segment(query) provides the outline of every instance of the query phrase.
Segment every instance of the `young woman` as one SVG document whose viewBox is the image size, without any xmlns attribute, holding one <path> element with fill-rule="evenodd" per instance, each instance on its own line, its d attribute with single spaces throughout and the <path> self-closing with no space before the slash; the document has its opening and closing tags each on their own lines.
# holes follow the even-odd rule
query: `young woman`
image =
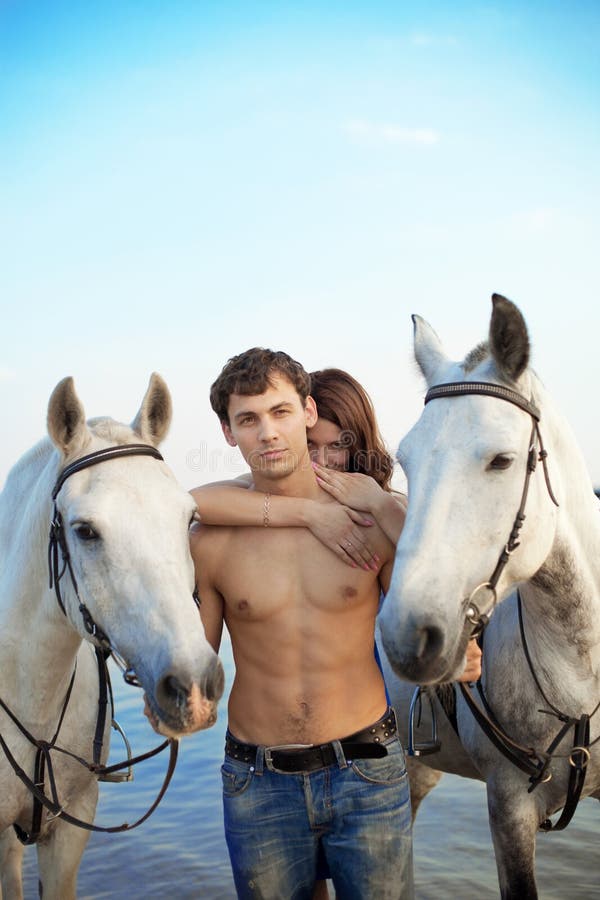
<svg viewBox="0 0 600 900">
<path fill-rule="evenodd" d="M 318 484 L 341 504 L 324 504 L 311 500 L 278 496 L 269 496 L 269 527 L 307 527 L 323 543 L 349 564 L 366 568 L 375 566 L 375 560 L 369 547 L 368 528 L 375 521 L 395 545 L 398 539 L 405 519 L 406 497 L 391 490 L 393 462 L 385 447 L 378 427 L 372 402 L 363 387 L 350 375 L 341 369 L 330 368 L 311 373 L 311 395 L 315 401 L 319 418 L 307 434 L 310 453 Z M 231 481 L 202 485 L 191 492 L 198 506 L 201 522 L 215 525 L 264 525 L 265 495 L 249 489 L 241 495 L 240 488 L 252 488 L 251 475 Z"/>
<path fill-rule="evenodd" d="M 317 406 L 318 421 L 308 432 L 308 444 L 319 484 L 340 502 L 351 508 L 371 515 L 395 545 L 404 524 L 407 497 L 392 491 L 393 461 L 386 449 L 378 427 L 373 405 L 366 391 L 353 377 L 343 370 L 331 368 L 311 373 L 311 394 Z"/>
</svg>

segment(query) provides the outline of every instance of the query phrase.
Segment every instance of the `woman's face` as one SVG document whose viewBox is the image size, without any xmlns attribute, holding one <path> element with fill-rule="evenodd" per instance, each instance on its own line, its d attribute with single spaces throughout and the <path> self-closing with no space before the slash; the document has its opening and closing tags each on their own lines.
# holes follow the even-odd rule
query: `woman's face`
<svg viewBox="0 0 600 900">
<path fill-rule="evenodd" d="M 343 471 L 348 471 L 350 460 L 350 453 L 347 442 L 344 441 L 344 434 L 340 428 L 329 420 L 319 417 L 315 425 L 307 429 L 308 448 L 312 460 L 325 467 Z"/>
</svg>

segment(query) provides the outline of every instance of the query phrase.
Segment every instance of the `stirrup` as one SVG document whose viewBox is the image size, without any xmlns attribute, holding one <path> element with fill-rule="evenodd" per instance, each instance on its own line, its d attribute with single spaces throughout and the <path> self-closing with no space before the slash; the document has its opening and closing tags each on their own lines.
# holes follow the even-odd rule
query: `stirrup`
<svg viewBox="0 0 600 900">
<path fill-rule="evenodd" d="M 432 699 L 429 693 L 419 685 L 415 689 L 412 696 L 409 711 L 407 755 L 418 757 L 438 752 L 441 748 L 441 742 L 438 738 L 437 729 L 437 719 Z M 418 714 L 420 718 L 421 697 L 424 693 L 429 702 L 432 720 L 432 731 L 430 740 L 415 742 L 414 736 L 415 724 L 415 717 L 417 714 L 417 704 L 419 708 Z"/>
<path fill-rule="evenodd" d="M 115 783 L 132 782 L 134 779 L 133 767 L 129 765 L 126 771 L 109 773 L 98 777 L 98 781 L 102 782 Z M 112 722 L 112 728 L 119 733 L 125 745 L 128 760 L 132 759 L 131 747 L 129 742 L 125 733 L 117 721 L 113 717 Z"/>
</svg>

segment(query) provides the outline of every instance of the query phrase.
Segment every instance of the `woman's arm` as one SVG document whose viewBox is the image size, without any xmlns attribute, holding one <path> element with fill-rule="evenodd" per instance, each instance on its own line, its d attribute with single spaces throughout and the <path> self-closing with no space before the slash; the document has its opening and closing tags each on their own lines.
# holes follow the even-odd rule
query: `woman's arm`
<svg viewBox="0 0 600 900">
<path fill-rule="evenodd" d="M 373 553 L 368 546 L 364 529 L 374 523 L 368 517 L 339 503 L 322 503 L 309 499 L 277 496 L 247 489 L 250 482 L 237 480 L 204 485 L 193 489 L 191 493 L 198 507 L 201 521 L 208 525 L 286 527 L 307 527 L 325 545 L 349 564 L 368 568 L 374 565 Z"/>
<path fill-rule="evenodd" d="M 379 526 L 394 545 L 398 542 L 404 523 L 406 514 L 406 496 L 384 491 L 372 477 L 359 473 L 347 473 L 323 467 L 313 462 L 318 484 L 339 502 L 354 510 L 363 511 L 373 516 Z"/>
</svg>

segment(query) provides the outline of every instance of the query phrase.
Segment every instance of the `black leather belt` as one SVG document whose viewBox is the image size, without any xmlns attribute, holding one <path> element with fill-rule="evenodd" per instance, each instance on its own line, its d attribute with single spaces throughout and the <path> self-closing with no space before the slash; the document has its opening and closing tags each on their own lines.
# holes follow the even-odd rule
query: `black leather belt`
<svg viewBox="0 0 600 900">
<path fill-rule="evenodd" d="M 320 745 L 283 745 L 264 748 L 264 757 L 267 767 L 287 773 L 297 773 L 317 770 L 338 763 L 333 741 Z M 383 742 L 397 735 L 396 715 L 391 707 L 387 711 L 378 721 L 364 729 L 340 740 L 340 744 L 346 760 L 369 758 L 381 758 L 387 755 L 387 750 Z M 238 741 L 228 732 L 226 737 L 225 752 L 229 757 L 255 765 L 259 746 Z"/>
</svg>

